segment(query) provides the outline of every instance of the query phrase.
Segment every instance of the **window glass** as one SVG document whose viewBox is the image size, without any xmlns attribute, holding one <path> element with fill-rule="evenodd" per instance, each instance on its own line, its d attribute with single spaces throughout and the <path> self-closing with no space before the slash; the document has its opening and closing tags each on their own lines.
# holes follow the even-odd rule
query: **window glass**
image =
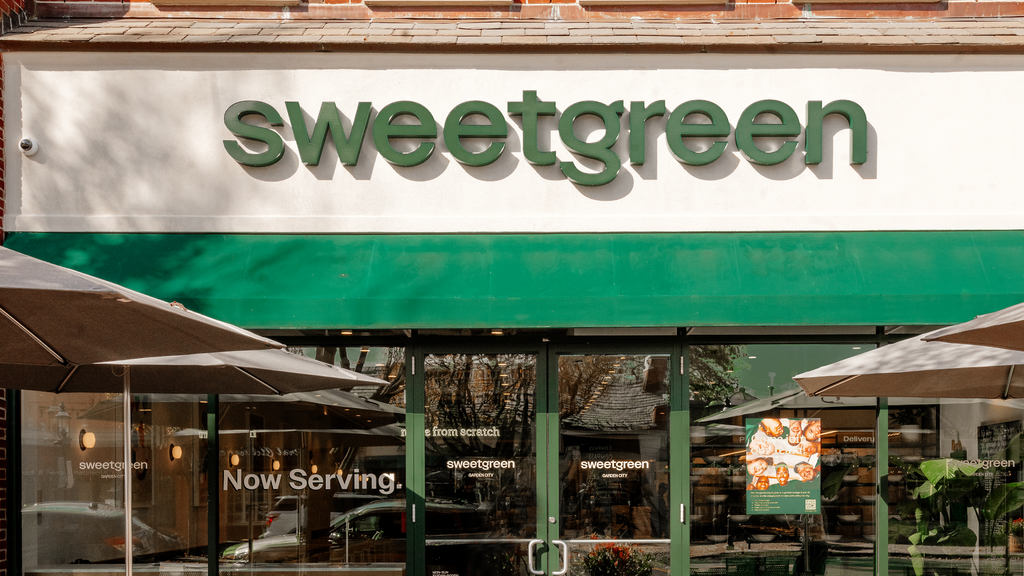
<svg viewBox="0 0 1024 576">
<path fill-rule="evenodd" d="M 669 355 L 612 354 L 560 356 L 558 365 L 560 429 L 559 452 L 560 503 L 562 523 L 561 537 L 567 541 L 571 566 L 592 576 L 611 574 L 642 574 L 651 569 L 661 574 L 670 572 L 669 509 Z"/>
<path fill-rule="evenodd" d="M 53 394 L 34 392 L 23 392 L 22 499 L 23 564 L 27 573 L 35 570 L 80 571 L 81 565 L 124 564 L 125 549 L 123 471 L 122 394 Z M 206 543 L 206 442 L 202 429 L 205 406 L 196 395 L 133 395 L 131 409 L 133 539 L 133 558 L 136 572 L 156 571 L 161 563 L 205 563 Z"/>
<path fill-rule="evenodd" d="M 536 535 L 537 500 L 536 459 L 536 409 L 537 357 L 533 354 L 437 354 L 425 356 L 426 542 L 426 568 L 428 574 L 518 574 L 525 569 L 526 546 Z"/>
<path fill-rule="evenodd" d="M 836 345 L 751 345 L 747 346 L 694 346 L 690 348 L 691 420 L 691 565 L 694 574 L 819 574 L 840 575 L 873 573 L 875 531 L 876 399 L 808 398 L 792 379 L 794 375 L 859 353 L 870 346 Z"/>
<path fill-rule="evenodd" d="M 370 565 L 404 567 L 406 547 L 405 498 L 405 381 L 403 348 L 356 347 L 302 349 L 306 355 L 378 378 L 382 382 L 343 390 L 330 390 L 274 396 L 221 396 L 218 423 L 220 439 L 221 497 L 219 537 L 222 547 L 221 572 L 280 572 L 280 564 L 317 564 L 341 571 L 361 571 Z"/>
<path fill-rule="evenodd" d="M 965 399 L 931 400 L 891 398 L 889 411 L 890 441 L 888 474 L 890 574 L 901 576 L 971 574 L 998 574 L 1019 575 L 1024 573 L 1024 523 L 1021 506 L 1024 501 L 1022 494 L 1021 433 L 1024 428 L 1024 402 L 1017 400 L 981 400 Z"/>
</svg>

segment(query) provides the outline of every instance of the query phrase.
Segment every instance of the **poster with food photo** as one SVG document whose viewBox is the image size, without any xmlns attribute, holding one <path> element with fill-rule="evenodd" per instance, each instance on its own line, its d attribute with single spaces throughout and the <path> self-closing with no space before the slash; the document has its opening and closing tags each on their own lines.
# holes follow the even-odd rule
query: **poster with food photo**
<svg viewBox="0 0 1024 576">
<path fill-rule="evenodd" d="M 786 418 L 755 418 L 746 420 L 746 452 L 745 461 L 747 469 L 746 508 L 747 514 L 820 514 L 820 502 L 821 470 L 819 462 L 820 451 L 821 423 L 819 418 L 790 419 Z"/>
</svg>

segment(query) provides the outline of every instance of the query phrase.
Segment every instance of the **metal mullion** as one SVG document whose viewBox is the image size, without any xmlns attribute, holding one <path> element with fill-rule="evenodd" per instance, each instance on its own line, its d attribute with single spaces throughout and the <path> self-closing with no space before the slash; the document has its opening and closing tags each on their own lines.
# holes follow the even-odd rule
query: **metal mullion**
<svg viewBox="0 0 1024 576">
<path fill-rule="evenodd" d="M 406 488 L 407 549 L 406 564 L 409 573 L 413 575 L 424 575 L 426 571 L 425 561 L 426 549 L 425 526 L 426 519 L 425 498 L 425 438 L 424 434 L 425 402 L 423 357 L 414 344 L 405 348 L 406 376 Z"/>
<path fill-rule="evenodd" d="M 670 499 L 668 519 L 670 530 L 670 576 L 685 576 L 689 574 L 690 566 L 689 549 L 690 531 L 689 520 L 692 504 L 690 500 L 691 490 L 689 472 L 690 453 L 689 432 L 689 346 L 678 344 L 673 349 L 670 362 L 670 402 L 669 461 Z"/>
<path fill-rule="evenodd" d="M 889 419 L 888 398 L 878 398 L 876 414 L 876 482 L 878 493 L 876 498 L 875 523 L 875 541 L 874 545 L 875 571 L 875 576 L 888 576 L 888 536 L 889 532 L 888 521 L 888 460 L 888 431 Z"/>
<path fill-rule="evenodd" d="M 559 433 L 558 356 L 543 349 L 538 358 L 538 366 L 545 366 L 543 387 L 540 381 L 540 370 L 538 370 L 537 423 L 537 508 L 538 538 L 544 541 L 544 546 L 540 551 L 540 569 L 546 573 L 556 570 L 558 562 L 557 553 L 551 542 L 559 537 L 561 527 L 559 479 Z M 556 524 L 551 524 L 547 521 L 550 516 L 556 518 Z"/>
<path fill-rule="evenodd" d="M 218 576 L 219 570 L 220 487 L 222 473 L 220 472 L 218 420 L 219 414 L 219 397 L 215 394 L 208 394 L 207 399 L 206 423 L 207 441 L 207 455 L 206 468 L 208 472 L 207 508 L 208 554 L 208 576 Z"/>
</svg>

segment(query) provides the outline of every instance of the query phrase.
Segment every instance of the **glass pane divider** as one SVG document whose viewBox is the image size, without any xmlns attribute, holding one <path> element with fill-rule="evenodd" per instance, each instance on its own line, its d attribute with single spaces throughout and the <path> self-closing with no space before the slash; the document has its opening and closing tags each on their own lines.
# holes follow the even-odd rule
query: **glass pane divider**
<svg viewBox="0 0 1024 576">
<path fill-rule="evenodd" d="M 406 565 L 409 573 L 413 575 L 421 575 L 426 573 L 425 555 L 421 551 L 425 550 L 426 541 L 425 522 L 426 483 L 425 478 L 425 436 L 424 432 L 425 398 L 423 353 L 410 345 L 406 350 L 406 380 L 411 384 L 406 387 L 406 492 L 407 498 L 406 502 L 407 518 L 417 520 L 408 524 L 406 543 Z"/>
<path fill-rule="evenodd" d="M 685 344 L 676 344 L 672 351 L 670 365 L 670 410 L 669 457 L 670 499 L 668 519 L 670 527 L 670 576 L 688 576 L 690 572 L 689 544 L 690 538 L 689 517 L 692 509 L 690 480 L 689 405 L 689 360 L 690 346 Z"/>
</svg>

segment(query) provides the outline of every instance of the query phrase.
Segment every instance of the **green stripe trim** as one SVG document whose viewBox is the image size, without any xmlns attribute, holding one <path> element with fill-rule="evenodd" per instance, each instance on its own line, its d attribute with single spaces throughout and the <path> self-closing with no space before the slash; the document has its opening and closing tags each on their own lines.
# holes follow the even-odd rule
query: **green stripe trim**
<svg viewBox="0 0 1024 576">
<path fill-rule="evenodd" d="M 208 315 L 251 328 L 314 328 L 573 327 L 755 325 L 876 325 L 953 323 L 1024 300 L 1024 236 L 1021 231 L 904 232 L 472 235 L 262 235 L 13 233 L 5 246 L 92 274 L 168 300 L 177 300 Z"/>
</svg>

